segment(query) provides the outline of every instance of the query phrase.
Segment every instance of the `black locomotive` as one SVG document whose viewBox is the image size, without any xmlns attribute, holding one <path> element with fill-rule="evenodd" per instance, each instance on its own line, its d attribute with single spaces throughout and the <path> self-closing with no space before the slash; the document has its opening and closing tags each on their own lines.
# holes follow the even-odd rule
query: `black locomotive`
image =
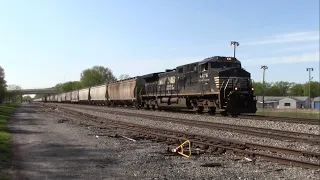
<svg viewBox="0 0 320 180">
<path fill-rule="evenodd" d="M 231 57 L 213 56 L 202 61 L 180 66 L 174 69 L 169 69 L 164 72 L 150 74 L 139 77 L 145 79 L 145 88 L 140 89 L 137 95 L 139 98 L 137 105 L 138 108 L 155 109 L 192 109 L 200 113 L 207 111 L 211 114 L 215 114 L 217 110 L 220 110 L 222 115 L 237 115 L 241 113 L 256 113 L 256 102 L 249 72 L 248 72 L 241 67 L 241 62 L 235 58 Z"/>
</svg>

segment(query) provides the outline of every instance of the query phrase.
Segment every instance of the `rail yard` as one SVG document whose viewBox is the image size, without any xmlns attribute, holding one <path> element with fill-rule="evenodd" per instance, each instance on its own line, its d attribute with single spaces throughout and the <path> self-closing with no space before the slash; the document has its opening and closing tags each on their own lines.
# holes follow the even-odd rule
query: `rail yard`
<svg viewBox="0 0 320 180">
<path fill-rule="evenodd" d="M 235 161 L 243 160 L 246 165 L 250 166 L 265 167 L 280 167 L 280 171 L 284 173 L 293 169 L 298 172 L 307 172 L 315 176 L 319 175 L 320 166 L 319 129 L 318 125 L 295 122 L 288 122 L 270 121 L 268 118 L 264 120 L 256 120 L 251 116 L 249 120 L 244 117 L 233 118 L 231 117 L 216 117 L 186 113 L 180 113 L 137 110 L 129 108 L 125 108 L 68 104 L 54 103 L 34 103 L 40 111 L 44 111 L 50 115 L 63 120 L 59 123 L 77 124 L 83 127 L 94 130 L 93 135 L 109 138 L 122 137 L 124 141 L 137 143 L 149 140 L 155 144 L 159 144 L 160 148 L 158 152 L 182 161 L 186 159 L 197 161 L 197 158 L 202 157 L 202 162 L 207 161 L 207 166 L 216 166 L 209 157 L 222 157 L 230 160 L 230 156 Z M 187 158 L 173 151 L 173 150 L 187 140 L 191 142 L 191 153 L 187 147 L 184 148 L 184 155 L 192 155 Z M 221 164 L 216 167 L 209 167 L 213 169 L 221 168 Z M 227 164 L 222 166 L 226 169 Z"/>
<path fill-rule="evenodd" d="M 212 157 L 219 157 L 229 159 L 233 157 L 242 160 L 257 171 L 262 171 L 267 167 L 281 167 L 280 174 L 295 169 L 295 172 L 307 172 L 313 176 L 301 177 L 303 179 L 319 175 L 320 165 L 320 140 L 319 129 L 320 121 L 316 119 L 303 119 L 260 116 L 253 114 L 257 111 L 255 98 L 250 73 L 241 67 L 241 62 L 235 58 L 220 56 L 214 56 L 191 64 L 182 65 L 165 71 L 125 79 L 58 94 L 35 99 L 33 103 L 40 109 L 44 109 L 46 113 L 59 119 L 58 123 L 76 124 L 86 128 L 93 129 L 97 137 L 115 138 L 120 137 L 125 141 L 137 143 L 147 140 L 159 146 L 157 152 L 180 160 L 187 159 L 197 162 L 199 157 L 207 157 L 202 159 L 205 177 L 211 177 L 210 173 L 220 168 L 237 168 L 229 163 L 222 164 L 205 159 Z M 200 178 L 196 171 L 190 170 L 192 178 Z M 254 175 L 253 179 L 262 178 Z M 179 178 L 172 174 L 171 178 Z M 285 174 L 285 178 L 291 178 Z M 185 172 L 183 167 L 180 171 Z"/>
<path fill-rule="evenodd" d="M 104 168 L 114 168 L 115 173 L 123 179 L 133 178 L 142 179 L 146 178 L 175 179 L 179 178 L 188 179 L 206 179 L 210 178 L 239 179 L 243 178 L 262 179 L 275 179 L 270 174 L 277 178 L 296 179 L 312 179 L 318 177 L 320 170 L 320 120 L 263 116 L 255 115 L 257 107 L 251 80 L 251 74 L 241 67 L 241 63 L 238 59 L 224 56 L 214 56 L 200 61 L 159 72 L 124 79 L 92 86 L 35 99 L 28 106 L 43 117 L 50 126 L 44 126 L 48 129 L 47 136 L 54 138 L 45 139 L 43 143 L 58 141 L 54 136 L 62 137 L 66 142 L 70 141 L 69 135 L 73 136 L 73 141 L 77 142 L 87 138 L 94 140 L 94 147 L 104 147 L 103 142 L 116 141 L 115 145 L 122 142 L 122 148 L 108 147 L 105 153 L 116 152 L 108 158 L 115 158 L 119 164 L 103 165 L 99 162 L 93 162 L 88 159 L 86 163 L 93 163 Z M 156 157 L 166 161 L 160 163 L 144 157 L 152 156 L 150 150 L 146 147 L 141 147 L 146 142 L 147 146 L 156 147 L 152 153 L 157 153 Z M 128 147 L 136 151 L 128 153 L 135 158 L 135 161 L 120 153 L 126 151 Z M 49 149 L 58 146 L 65 147 L 69 144 L 59 144 L 48 144 Z M 62 152 L 73 155 L 77 150 L 65 152 L 61 149 L 56 153 Z M 171 169 L 176 169 L 168 174 L 167 164 L 172 164 Z M 84 129 L 89 137 L 84 134 L 78 137 L 78 129 L 83 133 Z M 186 160 L 188 165 L 173 167 Z M 48 133 L 53 125 L 55 129 L 55 135 Z M 84 153 L 76 157 L 81 159 L 83 156 L 92 157 Z M 100 172 L 94 174 L 95 178 L 101 179 Z M 99 156 L 105 156 L 104 152 L 98 152 Z M 75 133 L 67 135 L 72 128 Z M 68 159 L 73 164 L 78 164 L 72 159 Z M 40 135 L 37 137 L 43 139 L 48 138 Z M 133 166 L 131 169 L 125 166 Z M 63 133 L 60 128 L 64 129 Z M 153 167 L 152 171 L 149 166 Z"/>
<path fill-rule="evenodd" d="M 31 4 L 26 1 L 16 2 L 6 1 L 0 2 L 1 25 L 0 82 L 0 180 L 169 180 L 184 179 L 207 180 L 318 180 L 320 176 L 320 136 L 319 17 L 319 1 L 293 1 L 289 3 L 272 1 L 250 2 L 226 1 L 126 1 L 38 1 Z"/>
</svg>

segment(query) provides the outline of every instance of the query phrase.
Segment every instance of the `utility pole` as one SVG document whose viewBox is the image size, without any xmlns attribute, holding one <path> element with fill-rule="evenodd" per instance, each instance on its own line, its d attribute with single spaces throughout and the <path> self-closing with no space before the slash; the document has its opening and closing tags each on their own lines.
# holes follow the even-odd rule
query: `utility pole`
<svg viewBox="0 0 320 180">
<path fill-rule="evenodd" d="M 306 68 L 306 71 L 309 71 L 309 99 L 310 103 L 309 104 L 309 108 L 311 108 L 311 85 L 310 87 L 311 83 L 311 79 L 314 77 L 311 77 L 311 71 L 313 71 L 313 68 Z"/>
<path fill-rule="evenodd" d="M 231 47 L 233 44 L 234 48 L 234 59 L 235 57 L 236 47 L 240 45 L 239 42 L 233 41 L 230 42 Z"/>
<path fill-rule="evenodd" d="M 264 98 L 265 94 L 265 70 L 269 68 L 265 65 L 263 65 L 263 67 L 262 65 L 260 69 L 263 69 L 263 86 L 262 90 L 263 94 L 263 109 L 265 106 Z"/>
</svg>

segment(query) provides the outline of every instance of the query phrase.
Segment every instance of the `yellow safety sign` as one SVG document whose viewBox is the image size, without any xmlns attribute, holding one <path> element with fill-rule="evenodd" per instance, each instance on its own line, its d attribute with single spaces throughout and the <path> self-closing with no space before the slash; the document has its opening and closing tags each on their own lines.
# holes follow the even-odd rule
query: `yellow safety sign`
<svg viewBox="0 0 320 180">
<path fill-rule="evenodd" d="M 174 148 L 174 152 L 176 152 L 185 157 L 188 158 L 191 156 L 191 144 L 189 140 L 186 140 L 185 142 L 180 145 L 175 149 Z M 187 143 L 188 145 L 189 155 L 184 154 L 184 152 L 183 148 Z M 180 152 L 179 150 L 180 148 Z"/>
</svg>

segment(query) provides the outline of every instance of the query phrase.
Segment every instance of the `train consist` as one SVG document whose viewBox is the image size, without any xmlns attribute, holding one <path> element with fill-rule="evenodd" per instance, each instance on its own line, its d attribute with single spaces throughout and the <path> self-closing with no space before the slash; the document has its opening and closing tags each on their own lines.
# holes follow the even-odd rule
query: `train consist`
<svg viewBox="0 0 320 180">
<path fill-rule="evenodd" d="M 113 106 L 134 106 L 137 108 L 154 109 L 185 109 L 194 110 L 200 113 L 207 111 L 211 114 L 215 114 L 218 109 L 222 115 L 237 115 L 243 113 L 256 113 L 256 102 L 251 80 L 251 74 L 241 67 L 241 62 L 237 59 L 232 57 L 214 56 L 201 61 L 179 66 L 173 69 L 169 69 L 164 72 L 159 72 L 113 82 L 69 92 L 33 100 L 43 102 L 72 103 Z"/>
</svg>

